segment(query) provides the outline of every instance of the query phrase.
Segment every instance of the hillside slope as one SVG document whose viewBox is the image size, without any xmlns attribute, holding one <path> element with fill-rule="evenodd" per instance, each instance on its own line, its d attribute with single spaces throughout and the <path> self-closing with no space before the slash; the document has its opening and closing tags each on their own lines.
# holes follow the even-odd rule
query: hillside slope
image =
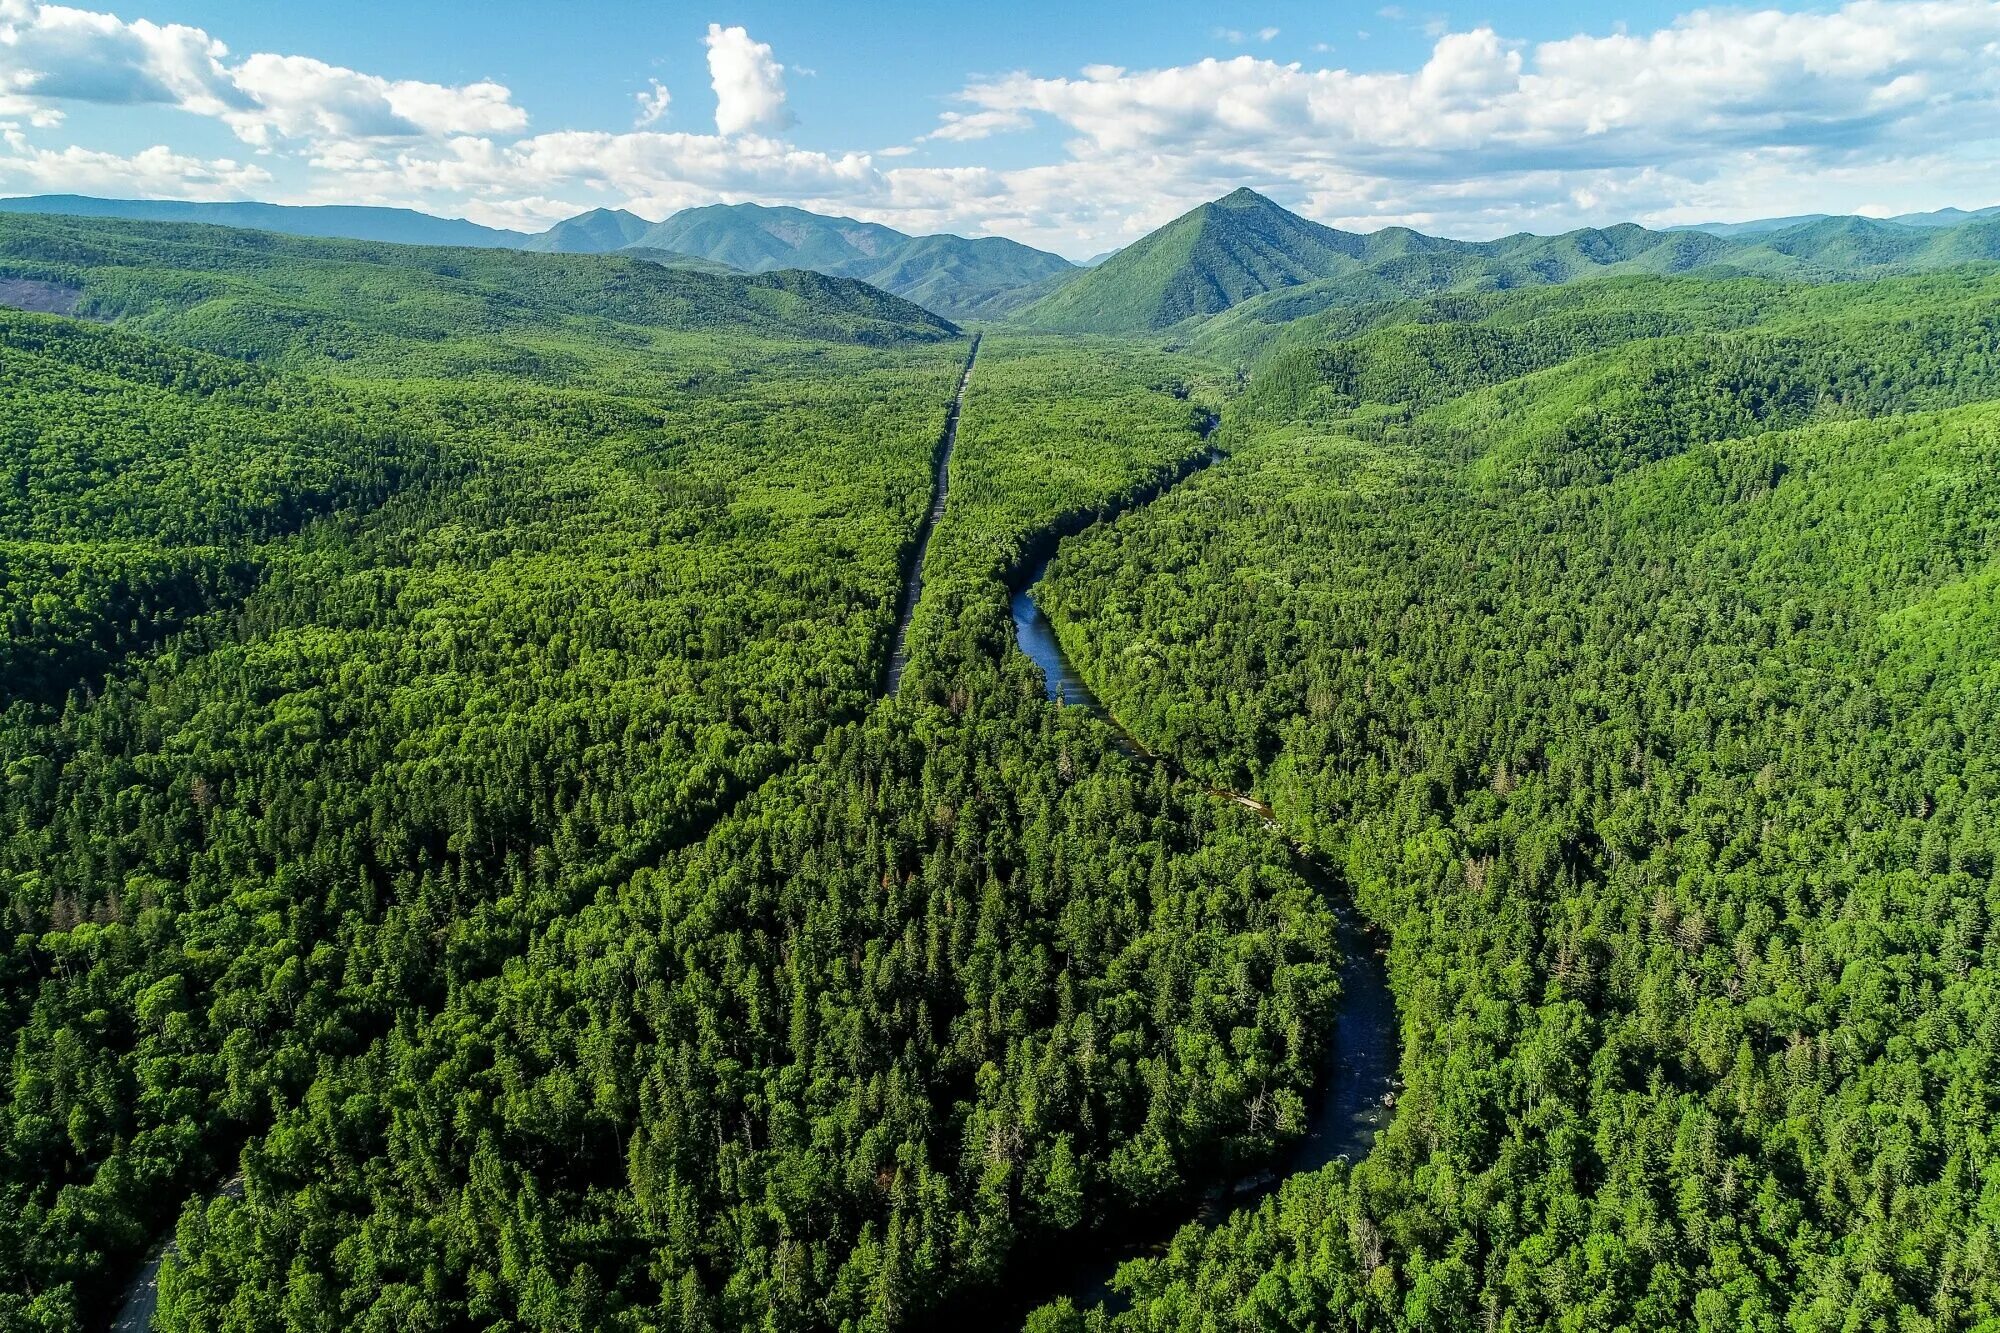
<svg viewBox="0 0 2000 1333">
<path fill-rule="evenodd" d="M 49 214 L 148 221 L 194 223 L 254 229 L 292 235 L 374 241 L 418 245 L 445 245 L 490 248 L 520 247 L 531 242 L 529 234 L 483 226 L 463 219 L 445 218 L 403 208 L 340 205 L 294 206 L 255 202 L 210 202 L 109 199 L 63 194 L 0 199 L 0 212 Z"/>
<path fill-rule="evenodd" d="M 1022 325 L 1056 331 L 1124 334 L 1157 332 L 1185 324 L 1188 339 L 1210 353 L 1255 350 L 1278 328 L 1325 312 L 1456 291 L 1500 290 L 1632 275 L 1697 273 L 1840 281 L 1925 271 L 2000 258 L 2000 221 L 1972 214 L 1955 225 L 1913 225 L 1849 217 L 1810 220 L 1774 231 L 1738 230 L 1724 236 L 1701 230 L 1654 231 L 1629 223 L 1546 236 L 1523 233 L 1483 242 L 1453 241 L 1394 226 L 1365 235 L 1343 232 L 1301 219 L 1251 191 L 1241 190 L 1174 220 L 1053 293 L 1020 308 L 1012 318 Z"/>
<path fill-rule="evenodd" d="M 1119 1311 L 1044 1310 L 1037 1333 L 1180 1333 L 1194 1329 L 1975 1329 L 2000 1316 L 1991 1197 L 2000 1096 L 2000 936 L 1993 930 L 2000 721 L 1994 663 L 2000 627 L 2000 336 L 1991 270 L 1838 285 L 1654 278 L 1432 300 L 1351 340 L 1274 357 L 1224 418 L 1221 463 L 1150 505 L 1063 544 L 1037 592 L 1078 670 L 1132 732 L 1209 783 L 1254 791 L 1354 888 L 1359 909 L 1383 928 L 1405 1044 L 1391 1121 L 1365 1158 L 1294 1178 L 1275 1198 L 1181 1231 L 1165 1252 L 1122 1269 Z"/>
<path fill-rule="evenodd" d="M 283 361 L 330 355 L 385 373 L 403 375 L 426 363 L 442 374 L 539 374 L 577 354 L 575 341 L 586 335 L 596 351 L 666 333 L 815 339 L 876 345 L 951 338 L 957 328 L 934 314 L 863 283 L 798 271 L 720 276 L 614 255 L 529 254 L 512 250 L 418 247 L 293 237 L 213 227 L 17 215 L 0 217 L 0 277 L 39 283 L 41 296 L 68 291 L 79 314 L 150 331 L 205 350 L 247 359 Z"/>
<path fill-rule="evenodd" d="M 1070 332 L 1124 332 L 1162 329 L 1191 317 L 1217 313 L 1253 295 L 1359 268 L 1366 246 L 1365 239 L 1303 220 L 1253 191 L 1241 189 L 1217 201 L 1200 206 L 1122 250 L 1019 313 L 1020 321 L 1038 328 Z"/>
<path fill-rule="evenodd" d="M 1000 315 L 1038 294 L 1044 284 L 1076 270 L 1063 258 L 1004 238 L 967 238 L 951 235 L 911 236 L 883 225 L 817 214 L 801 209 L 739 204 L 685 209 L 626 243 L 695 256 L 749 272 L 796 267 L 865 281 L 952 319 Z"/>
</svg>

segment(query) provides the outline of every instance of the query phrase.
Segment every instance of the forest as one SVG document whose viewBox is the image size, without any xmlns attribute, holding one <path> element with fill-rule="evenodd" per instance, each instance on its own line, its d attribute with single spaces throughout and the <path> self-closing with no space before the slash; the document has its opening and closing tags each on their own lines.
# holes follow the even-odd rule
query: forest
<svg viewBox="0 0 2000 1333">
<path fill-rule="evenodd" d="M 1224 418 L 1230 458 L 1153 504 L 1061 547 L 1043 598 L 1082 669 L 1125 724 L 1211 781 L 1260 793 L 1284 825 L 1341 868 L 1364 913 L 1388 931 L 1406 1080 L 1390 1124 L 1365 1162 L 1290 1182 L 1280 1196 L 1123 1271 L 1123 1311 L 1044 1310 L 1037 1328 L 1973 1328 L 2000 1316 L 1992 1130 L 2000 1110 L 1995 804 L 1996 488 L 1995 327 L 1987 276 L 1762 295 L 1693 340 L 1686 284 L 1643 283 L 1440 310 L 1283 355 Z"/>
<path fill-rule="evenodd" d="M 1974 1329 L 2000 1320 L 2000 716 L 2000 276 L 1990 264 L 1840 283 L 1707 272 L 1418 294 L 1140 338 L 957 324 L 858 281 L 789 270 L 750 276 L 635 257 L 330 241 L 181 223 L 0 215 L 0 287 L 39 309 L 0 313 L 0 1024 L 0 1329 L 106 1328 L 159 1243 L 158 1330 L 899 1330 L 960 1325 L 1052 1333 L 1280 1329 Z M 1375 1146 L 1235 1207 L 1230 1185 L 1287 1161 L 1328 1090 L 1350 908 L 1386 943 L 1401 1075 Z M 1035 598 L 1116 725 L 1055 701 L 1015 642 L 1009 597 L 1048 558 Z M 1053 1279 L 1076 1253 L 1163 1226 L 1170 1235 L 1088 1293 Z M 921 570 L 904 675 L 884 689 L 905 580 Z M 925 527 L 948 442 L 948 503 Z"/>
</svg>

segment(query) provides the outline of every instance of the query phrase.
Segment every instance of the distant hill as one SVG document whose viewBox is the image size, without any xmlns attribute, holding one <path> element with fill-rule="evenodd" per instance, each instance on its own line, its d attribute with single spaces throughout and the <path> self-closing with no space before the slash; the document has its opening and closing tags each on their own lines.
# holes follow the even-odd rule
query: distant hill
<svg viewBox="0 0 2000 1333">
<path fill-rule="evenodd" d="M 390 367 L 406 376 L 415 364 L 431 364 L 440 377 L 547 370 L 578 339 L 600 345 L 602 328 L 833 341 L 872 345 L 936 341 L 957 335 L 957 327 L 929 311 L 861 282 L 803 271 L 718 275 L 626 255 L 537 254 L 492 247 L 424 247 L 343 239 L 294 237 L 205 225 L 39 215 L 0 215 L 0 298 L 41 309 L 63 300 L 72 313 L 232 357 L 260 362 L 287 356 L 330 357 L 354 369 Z"/>
<path fill-rule="evenodd" d="M 798 208 L 719 204 L 686 209 L 649 228 L 642 242 L 649 247 L 693 254 L 751 272 L 782 268 L 803 268 L 859 277 L 853 270 L 878 267 L 911 237 L 883 225 L 818 214 Z"/>
<path fill-rule="evenodd" d="M 442 218 L 408 209 L 360 206 L 293 206 L 254 202 L 195 202 L 175 200 L 122 200 L 73 195 L 45 195 L 0 199 L 0 212 L 32 213 L 169 222 L 196 223 L 262 230 L 284 234 L 420 245 L 449 245 L 488 248 L 521 248 L 531 240 L 529 234 L 485 227 L 462 219 Z"/>
<path fill-rule="evenodd" d="M 862 280 L 950 318 L 993 317 L 1040 293 L 1037 285 L 1077 271 L 1063 258 L 1004 238 L 966 238 L 950 235 L 911 236 L 887 226 L 786 207 L 740 204 L 703 206 L 682 211 L 622 244 L 696 256 L 748 272 L 795 268 Z"/>
<path fill-rule="evenodd" d="M 1708 222 L 1675 226 L 1665 229 L 1680 231 L 1694 230 L 1727 237 L 1782 231 L 1808 224 L 1837 219 L 1837 215 L 1814 213 L 1734 222 Z M 1860 219 L 1886 222 L 1909 227 L 1954 227 L 1964 223 L 2000 215 L 2000 205 L 1973 210 L 1965 210 L 1953 207 L 1926 212 L 1908 213 L 1882 219 Z"/>
<path fill-rule="evenodd" d="M 628 211 L 599 208 L 558 223 L 546 231 L 528 238 L 521 247 L 530 251 L 565 253 L 599 253 L 635 246 L 654 224 Z"/>
<path fill-rule="evenodd" d="M 1242 354 L 1269 340 L 1274 328 L 1331 311 L 1437 294 L 1565 284 L 1589 278 L 1705 272 L 1828 281 L 1907 273 L 2000 258 L 2000 215 L 1965 214 L 1954 224 L 1929 214 L 1922 224 L 1843 217 L 1822 218 L 1772 230 L 1741 230 L 1725 236 L 1699 229 L 1654 231 L 1629 223 L 1550 236 L 1520 234 L 1484 242 L 1453 241 L 1395 227 L 1360 235 L 1299 218 L 1255 192 L 1241 190 L 1172 221 L 1011 317 L 1024 326 L 1071 332 L 1148 333 L 1190 324 L 1190 336 L 1214 354 Z"/>
</svg>

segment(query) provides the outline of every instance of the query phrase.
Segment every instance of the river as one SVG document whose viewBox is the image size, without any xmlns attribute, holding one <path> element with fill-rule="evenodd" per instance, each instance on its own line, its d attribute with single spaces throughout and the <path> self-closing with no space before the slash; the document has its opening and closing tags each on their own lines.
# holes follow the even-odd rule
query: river
<svg viewBox="0 0 2000 1333">
<path fill-rule="evenodd" d="M 958 425 L 965 393 L 980 346 L 980 335 L 975 334 L 949 409 L 936 453 L 932 504 L 917 533 L 913 551 L 906 566 L 891 652 L 887 666 L 884 693 L 891 696 L 897 692 L 908 661 L 908 633 L 923 588 L 923 569 L 930 539 L 946 508 L 949 486 L 950 466 L 956 443 Z"/>
<path fill-rule="evenodd" d="M 1378 938 L 1357 916 L 1345 895 L 1303 854 L 1298 865 L 1332 903 L 1340 926 L 1343 998 L 1309 1129 L 1270 1170 L 1214 1188 L 1193 1210 L 1150 1217 L 1120 1226 L 1114 1234 L 1078 1239 L 1064 1246 L 1060 1258 L 1044 1257 L 1003 1296 L 961 1321 L 966 1327 L 1020 1327 L 1020 1313 L 1067 1294 L 1082 1306 L 1116 1299 L 1108 1284 L 1120 1262 L 1159 1251 L 1186 1221 L 1210 1221 L 1269 1196 L 1288 1176 L 1364 1156 L 1387 1117 L 1397 1066 L 1397 1020 Z M 1129 753 L 1157 762 L 1170 762 L 1152 754 L 1107 710 L 1068 658 L 1033 594 L 1047 571 L 1044 558 L 1012 598 L 1012 616 L 1018 645 L 1043 671 L 1048 698 L 1087 711 L 1111 725 Z M 944 510 L 960 412 L 980 343 L 975 335 L 938 445 L 932 506 L 919 531 L 906 573 L 884 693 L 895 693 L 906 665 L 908 628 L 922 589 L 922 568 L 930 537 Z M 156 1306 L 158 1269 L 172 1242 L 170 1231 L 154 1248 L 130 1285 L 112 1329 L 136 1333 L 149 1327 Z M 1269 807 L 1245 794 L 1212 788 L 1213 795 L 1256 810 L 1271 822 Z M 222 1185 L 223 1193 L 241 1193 L 240 1175 Z M 1211 453 L 1187 469 L 1188 473 L 1220 459 Z M 1149 500 L 1177 476 L 1141 497 Z"/>
<path fill-rule="evenodd" d="M 1181 1224 L 1195 1220 L 1211 1222 L 1236 1209 L 1257 1204 L 1291 1175 L 1312 1171 L 1340 1159 L 1356 1161 L 1365 1156 L 1389 1114 L 1398 1064 L 1398 1023 L 1379 936 L 1359 918 L 1346 894 L 1303 852 L 1297 866 L 1322 892 L 1335 909 L 1344 959 L 1341 975 L 1343 996 L 1308 1132 L 1266 1171 L 1213 1190 L 1191 1214 L 1151 1218 L 1119 1228 L 1119 1235 L 1083 1242 L 1065 1251 L 1060 1261 L 1044 1259 L 1027 1282 L 1039 1294 L 1005 1305 L 1026 1307 L 1067 1294 L 1083 1307 L 1104 1300 L 1117 1304 L 1108 1284 L 1120 1262 L 1161 1250 Z M 1157 760 L 1106 708 L 1065 653 L 1053 627 L 1034 597 L 1048 566 L 1043 559 L 1011 598 L 1012 619 L 1019 648 L 1042 670 L 1048 698 L 1088 712 L 1112 725 L 1129 754 Z M 1268 805 L 1242 793 L 1211 788 L 1213 795 L 1256 810 L 1275 828 Z"/>
</svg>

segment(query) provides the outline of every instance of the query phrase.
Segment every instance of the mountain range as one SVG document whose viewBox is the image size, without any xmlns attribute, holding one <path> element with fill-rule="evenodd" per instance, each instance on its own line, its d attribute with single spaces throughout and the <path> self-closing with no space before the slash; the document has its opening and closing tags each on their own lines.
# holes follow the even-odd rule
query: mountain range
<svg viewBox="0 0 2000 1333">
<path fill-rule="evenodd" d="M 595 209 L 558 223 L 541 234 L 512 231 L 395 208 L 98 199 L 73 194 L 0 199 L 0 211 L 211 224 L 300 235 L 426 245 L 450 245 L 565 253 L 623 253 L 676 266 L 750 272 L 796 269 L 859 279 L 951 319 L 997 318 L 1081 270 L 1060 256 L 1002 238 L 966 238 L 953 235 L 913 236 L 885 226 L 789 208 L 742 204 L 693 207 L 656 224 L 622 209 Z"/>
<path fill-rule="evenodd" d="M 1628 223 L 1549 236 L 1522 233 L 1489 241 L 1463 241 L 1394 226 L 1359 234 L 1311 222 L 1247 187 L 1194 209 L 1128 246 L 1079 264 L 1008 239 L 908 234 L 878 223 L 750 203 L 693 207 L 656 223 L 625 210 L 595 208 L 534 235 L 394 208 L 97 199 L 73 194 L 0 200 L 0 210 L 205 223 L 285 233 L 401 243 L 619 255 L 708 272 L 800 269 L 863 281 L 954 321 L 1001 320 L 1049 331 L 1152 335 L 1201 322 L 1201 339 L 1217 350 L 1258 346 L 1276 328 L 1332 310 L 1443 293 L 1559 284 L 1594 277 L 1695 272 L 1831 280 L 1904 273 L 2000 257 L 2000 207 L 1907 214 L 1889 219 L 1811 214 L 1655 230 Z"/>
<path fill-rule="evenodd" d="M 1827 281 L 1896 274 L 2000 258 L 2000 216 L 1990 211 L 1916 223 L 1833 217 L 1719 235 L 1699 229 L 1655 231 L 1631 223 L 1546 236 L 1523 233 L 1480 243 L 1436 237 L 1398 226 L 1354 234 L 1300 218 L 1252 190 L 1242 189 L 1183 215 L 1013 314 L 1017 324 L 1063 332 L 1158 333 L 1200 320 L 1211 343 L 1220 326 L 1233 325 L 1245 342 L 1257 342 L 1257 325 L 1284 325 L 1331 309 L 1438 294 L 1561 284 L 1593 277 L 1700 272 Z"/>
<path fill-rule="evenodd" d="M 655 225 L 627 212 L 600 209 L 560 224 L 530 242 L 527 248 L 605 251 L 647 248 L 695 256 L 748 272 L 800 267 L 834 276 L 858 278 L 952 319 L 996 317 L 1039 295 L 1044 285 L 1076 273 L 1076 267 L 1058 256 L 999 237 L 969 239 L 952 235 L 912 236 L 887 226 L 790 208 L 745 204 L 691 207 Z"/>
<path fill-rule="evenodd" d="M 1841 215 L 1813 213 L 1733 222 L 1709 222 L 1676 226 L 1666 230 L 1698 230 L 1721 236 L 1734 236 L 1783 230 L 1804 224 L 1825 221 Z M 1910 227 L 1953 227 L 1968 222 L 2000 215 L 2000 204 L 1975 210 L 1965 210 L 1953 207 L 1926 212 L 1905 213 L 1877 220 Z"/>
<path fill-rule="evenodd" d="M 491 228 L 462 219 L 443 218 L 409 209 L 367 206 L 298 206 L 251 202 L 107 199 L 68 194 L 0 198 L 0 212 L 30 213 L 152 221 L 194 223 L 253 229 L 292 235 L 410 244 L 522 249 L 533 238 L 527 233 Z"/>
</svg>

